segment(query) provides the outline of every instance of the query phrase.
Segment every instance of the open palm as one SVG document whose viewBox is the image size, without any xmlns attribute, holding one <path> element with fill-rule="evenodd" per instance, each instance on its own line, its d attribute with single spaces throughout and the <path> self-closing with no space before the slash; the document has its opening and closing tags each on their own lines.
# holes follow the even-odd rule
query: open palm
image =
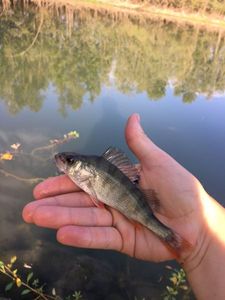
<svg viewBox="0 0 225 300">
<path fill-rule="evenodd" d="M 34 188 L 34 196 L 38 201 L 34 201 L 30 203 L 24 208 L 23 213 L 24 220 L 29 223 L 33 223 L 40 226 L 57 229 L 57 238 L 59 242 L 77 247 L 109 249 L 117 250 L 140 259 L 155 261 L 161 261 L 174 258 L 174 255 L 163 242 L 144 226 L 135 224 L 113 208 L 101 208 L 95 207 L 88 195 L 81 191 L 65 174 L 57 177 L 48 178 Z M 155 213 L 158 219 L 177 233 L 192 246 L 178 254 L 181 258 L 189 255 L 194 248 L 197 240 L 201 234 L 202 230 L 201 203 L 202 196 L 205 192 L 198 180 L 166 153 L 153 144 L 144 133 L 140 125 L 138 116 L 134 114 L 129 118 L 126 128 L 126 138 L 128 145 L 140 161 L 140 185 L 145 189 L 149 189 L 153 190 L 159 200 L 160 204 Z"/>
</svg>

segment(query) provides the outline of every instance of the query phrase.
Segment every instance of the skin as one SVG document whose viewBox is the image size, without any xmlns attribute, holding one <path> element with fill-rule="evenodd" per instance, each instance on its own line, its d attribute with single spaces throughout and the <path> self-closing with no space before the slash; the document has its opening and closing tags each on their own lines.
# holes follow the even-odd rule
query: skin
<svg viewBox="0 0 225 300">
<path fill-rule="evenodd" d="M 49 178 L 36 186 L 34 190 L 34 198 L 39 201 L 34 201 L 26 205 L 23 211 L 23 217 L 26 222 L 49 228 L 57 229 L 57 240 L 63 244 L 78 247 L 116 250 L 136 258 L 156 262 L 177 259 L 182 265 L 186 272 L 197 299 L 225 299 L 225 293 L 223 281 L 225 274 L 225 209 L 209 196 L 197 179 L 170 156 L 155 145 L 145 134 L 140 124 L 139 115 L 133 114 L 128 120 L 125 132 L 126 141 L 129 147 L 139 160 L 140 175 L 141 179 L 140 184 L 144 189 L 153 189 L 160 201 L 160 206 L 155 213 L 158 219 L 181 236 L 183 240 L 182 248 L 175 253 L 173 252 L 149 230 L 142 226 L 130 221 L 116 210 L 109 208 L 95 207 L 88 195 L 83 192 L 65 175 Z"/>
</svg>

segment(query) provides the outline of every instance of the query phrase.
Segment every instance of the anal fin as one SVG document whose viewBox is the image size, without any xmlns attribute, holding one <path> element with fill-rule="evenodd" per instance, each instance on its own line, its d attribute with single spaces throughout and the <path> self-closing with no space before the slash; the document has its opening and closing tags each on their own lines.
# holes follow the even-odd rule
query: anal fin
<svg viewBox="0 0 225 300">
<path fill-rule="evenodd" d="M 100 208 L 103 208 L 104 207 L 104 203 L 99 200 L 91 182 L 92 181 L 89 181 L 85 184 L 87 184 L 89 191 L 89 195 L 91 199 L 96 206 Z"/>
</svg>

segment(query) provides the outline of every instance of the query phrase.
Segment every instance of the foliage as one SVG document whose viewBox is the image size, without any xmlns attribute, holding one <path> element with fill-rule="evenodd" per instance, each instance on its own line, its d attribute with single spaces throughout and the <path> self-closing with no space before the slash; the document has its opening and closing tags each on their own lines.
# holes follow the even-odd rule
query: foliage
<svg viewBox="0 0 225 300">
<path fill-rule="evenodd" d="M 174 90 L 174 94 L 178 96 L 186 103 L 194 101 L 200 92 L 210 98 L 214 92 L 223 93 L 225 88 L 225 41 L 223 32 L 209 32 L 199 28 L 190 26 L 180 27 L 173 23 L 148 20 L 142 22 L 130 17 L 122 18 L 111 15 L 104 16 L 96 11 L 94 18 L 92 12 L 60 7 L 38 7 L 32 6 L 24 8 L 26 13 L 18 7 L 2 13 L 0 25 L 0 64 L 1 68 L 0 77 L 1 84 L 0 91 L 0 101 L 4 102 L 12 114 L 16 114 L 25 107 L 29 107 L 33 111 L 40 111 L 45 99 L 45 93 L 51 84 L 58 96 L 59 110 L 64 116 L 69 105 L 74 111 L 81 106 L 84 99 L 95 100 L 100 93 L 103 86 L 113 84 L 121 91 L 125 93 L 136 92 L 146 92 L 150 100 L 159 100 L 166 94 L 167 86 L 172 83 Z"/>
<path fill-rule="evenodd" d="M 181 298 L 184 300 L 189 300 L 190 298 L 190 293 L 191 291 L 189 286 L 187 282 L 186 275 L 183 269 L 182 268 L 178 269 L 173 269 L 172 267 L 168 266 L 167 267 L 170 271 L 169 278 L 170 284 L 166 286 L 165 290 L 162 295 L 163 299 L 164 300 L 175 300 L 179 298 Z"/>
<path fill-rule="evenodd" d="M 79 300 L 83 299 L 81 291 L 76 291 L 71 295 L 66 297 L 66 300 Z"/>
<path fill-rule="evenodd" d="M 0 260 L 0 273 L 9 278 L 10 280 L 5 287 L 5 293 L 9 293 L 12 288 L 17 288 L 21 298 L 26 295 L 31 294 L 33 299 L 54 300 L 63 300 L 60 296 L 56 294 L 54 287 L 52 290 L 52 295 L 50 295 L 45 292 L 46 288 L 45 284 L 41 284 L 38 278 L 36 278 L 34 274 L 31 270 L 24 276 L 18 273 L 18 269 L 15 265 L 17 258 L 16 256 L 13 256 L 7 264 Z M 67 300 L 79 300 L 83 299 L 81 291 L 75 291 L 73 294 L 66 297 Z M 31 269 L 31 266 L 24 264 L 25 268 Z"/>
</svg>

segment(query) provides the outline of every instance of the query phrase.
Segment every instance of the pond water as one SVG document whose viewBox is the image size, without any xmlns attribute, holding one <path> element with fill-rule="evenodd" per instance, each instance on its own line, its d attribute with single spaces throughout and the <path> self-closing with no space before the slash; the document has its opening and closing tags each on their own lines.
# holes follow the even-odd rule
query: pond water
<svg viewBox="0 0 225 300">
<path fill-rule="evenodd" d="M 34 272 L 41 282 L 45 282 L 50 289 L 54 287 L 64 297 L 76 290 L 81 292 L 85 299 L 161 299 L 161 294 L 167 284 L 168 272 L 165 268 L 165 264 L 153 264 L 131 259 L 121 254 L 109 251 L 76 249 L 58 244 L 55 239 L 55 231 L 24 224 L 21 215 L 22 209 L 26 203 L 32 200 L 32 191 L 36 179 L 56 175 L 57 171 L 52 158 L 54 152 L 64 150 L 100 154 L 111 145 L 122 148 L 135 163 L 135 158 L 129 151 L 124 139 L 124 126 L 129 115 L 134 112 L 139 112 L 145 132 L 160 146 L 199 178 L 206 190 L 225 205 L 225 98 L 225 43 L 223 30 L 208 30 L 188 25 L 179 26 L 164 20 L 147 19 L 111 11 L 54 6 L 40 7 L 34 5 L 10 6 L 1 13 L 0 30 L 0 154 L 12 149 L 11 145 L 17 143 L 21 144 L 13 159 L 8 161 L 0 161 L 0 236 L 1 260 L 7 261 L 15 254 L 18 258 L 18 263 L 22 266 L 24 262 L 33 266 Z M 50 140 L 59 139 L 72 130 L 79 132 L 79 138 L 55 147 L 48 147 Z M 5 279 L 1 277 L 0 290 L 4 296 Z M 21 299 L 14 289 L 13 299 Z"/>
</svg>

